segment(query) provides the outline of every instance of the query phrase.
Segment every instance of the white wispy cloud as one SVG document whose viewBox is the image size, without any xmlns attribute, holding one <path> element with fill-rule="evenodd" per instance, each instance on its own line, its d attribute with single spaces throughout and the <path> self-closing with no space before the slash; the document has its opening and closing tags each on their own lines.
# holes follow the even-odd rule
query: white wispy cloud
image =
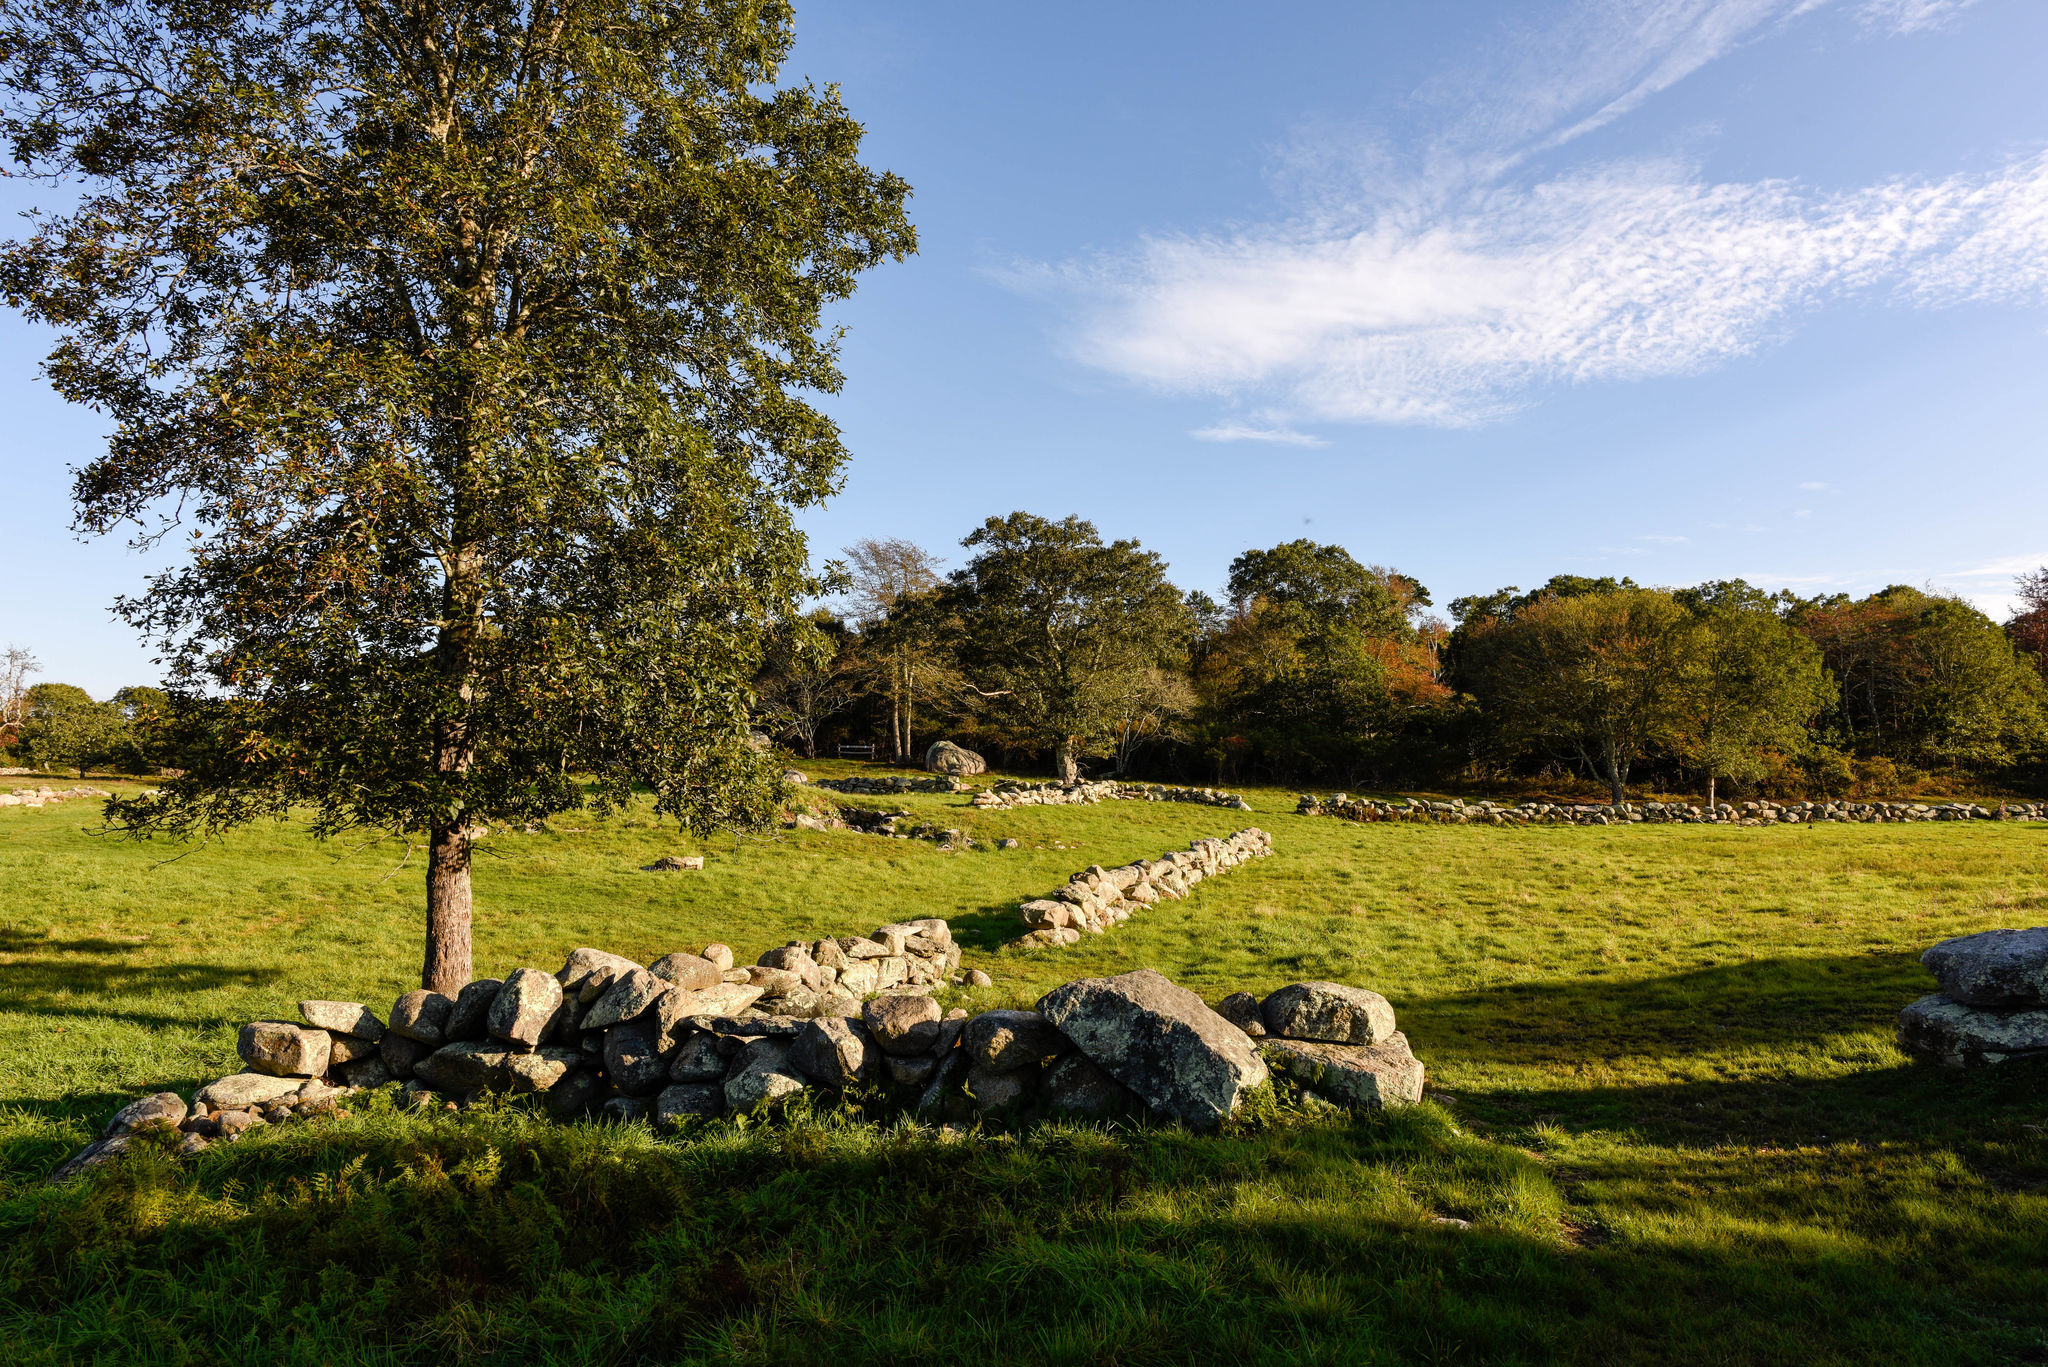
<svg viewBox="0 0 2048 1367">
<path fill-rule="evenodd" d="M 1824 192 L 1787 181 L 1714 183 L 1677 161 L 1610 162 L 1532 178 L 1512 169 L 1624 114 L 1718 57 L 1829 2 L 1825 0 L 1581 0 L 1546 28 L 1519 33 L 1423 103 L 1458 109 L 1435 138 L 1401 156 L 1363 133 L 1293 151 L 1286 165 L 1295 208 L 1276 222 L 1220 232 L 1154 233 L 1124 252 L 1007 273 L 1011 284 L 1060 294 L 1071 307 L 1068 350 L 1083 363 L 1164 392 L 1213 396 L 1272 419 L 1255 428 L 1227 422 L 1196 434 L 1206 440 L 1298 440 L 1304 421 L 1474 425 L 1515 410 L 1541 386 L 1686 374 L 1750 352 L 1787 331 L 1805 307 L 1859 290 L 1920 308 L 1985 299 L 2036 302 L 2048 297 L 2048 155 L 2020 159 L 1993 172 Z M 1969 0 L 1848 0 L 1866 26 L 1909 32 L 1941 23 Z"/>
<path fill-rule="evenodd" d="M 1255 426 L 1235 423 L 1225 423 L 1190 431 L 1189 435 L 1197 440 L 1214 443 L 1255 442 L 1279 444 L 1311 448 L 1327 445 L 1323 438 L 1284 427 Z"/>
<path fill-rule="evenodd" d="M 1299 419 L 1464 425 L 1513 409 L 1533 385 L 1679 375 L 1756 349 L 1801 308 L 1825 296 L 1880 287 L 1920 307 L 1987 298 L 2038 300 L 2048 296 L 2048 157 L 2035 157 L 1987 175 L 1884 184 L 1845 194 L 1815 194 L 1790 183 L 1712 184 L 1671 163 L 1638 163 L 1564 175 L 1524 188 L 1480 189 L 1457 209 L 1417 220 L 1360 206 L 1355 226 L 1332 234 L 1323 220 L 1219 236 L 1155 236 L 1127 255 L 1069 268 L 1063 279 L 1088 302 L 1073 350 L 1085 362 L 1162 390 L 1246 398 Z"/>
</svg>

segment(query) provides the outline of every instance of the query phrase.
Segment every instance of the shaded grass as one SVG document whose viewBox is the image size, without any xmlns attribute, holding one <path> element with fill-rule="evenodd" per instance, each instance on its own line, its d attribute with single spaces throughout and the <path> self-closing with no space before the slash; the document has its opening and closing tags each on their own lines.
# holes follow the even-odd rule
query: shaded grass
<svg viewBox="0 0 2048 1367">
<path fill-rule="evenodd" d="M 341 858 L 287 828 L 257 828 L 192 854 L 94 836 L 85 806 L 0 812 L 0 1239 L 9 1251 L 0 1334 L 25 1361 L 202 1361 L 234 1347 L 286 1362 L 641 1361 L 1360 1362 L 1364 1361 L 2048 1362 L 2048 1068 L 1957 1079 L 1905 1065 L 1890 1042 L 1897 1007 L 1931 987 L 1916 954 L 1943 935 L 2043 921 L 2042 828 L 2029 825 L 1583 828 L 1368 826 L 1291 815 L 1291 794 L 1252 791 L 1253 815 L 1159 803 L 975 813 L 949 797 L 868 800 L 1027 848 L 954 852 L 832 831 L 693 844 L 635 814 L 495 836 L 478 872 L 478 971 L 553 964 L 576 943 L 647 957 L 723 938 L 742 952 L 922 914 L 943 915 L 996 983 L 963 1004 L 1027 1003 L 1056 982 L 1148 964 L 1210 996 L 1324 976 L 1384 991 L 1429 1068 L 1436 1100 L 1412 1114 L 1362 1119 L 1288 1113 L 1224 1138 L 1068 1128 L 962 1142 L 814 1122 L 783 1132 L 714 1130 L 677 1144 L 626 1130 L 536 1127 L 515 1114 L 403 1117 L 377 1112 L 218 1149 L 191 1172 L 145 1161 L 60 1192 L 35 1181 L 129 1095 L 192 1085 L 233 1066 L 233 1027 L 313 994 L 386 1002 L 414 981 L 420 871 L 385 848 Z M 1115 864 L 1250 822 L 1274 831 L 1277 853 L 1069 949 L 1009 952 L 1015 905 L 1089 863 Z M 704 874 L 644 875 L 636 867 L 672 851 L 709 854 Z"/>
</svg>

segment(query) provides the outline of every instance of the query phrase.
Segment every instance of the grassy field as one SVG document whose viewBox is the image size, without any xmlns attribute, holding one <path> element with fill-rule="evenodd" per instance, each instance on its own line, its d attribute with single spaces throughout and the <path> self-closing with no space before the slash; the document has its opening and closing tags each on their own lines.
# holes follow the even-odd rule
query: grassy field
<svg viewBox="0 0 2048 1367">
<path fill-rule="evenodd" d="M 92 806 L 0 810 L 0 1328 L 10 1362 L 209 1362 L 234 1351 L 289 1363 L 570 1362 L 2048 1362 L 2048 1068 L 1958 1078 L 1907 1065 L 1890 1043 L 1893 1014 L 1932 985 L 1916 954 L 1947 934 L 2044 922 L 2046 826 L 1983 823 L 1754 829 L 1365 826 L 1293 815 L 1291 793 L 1250 790 L 1254 813 L 1141 803 L 980 813 L 947 796 L 902 799 L 923 817 L 1024 847 L 953 852 L 837 831 L 693 842 L 638 815 L 561 818 L 548 832 L 494 834 L 478 869 L 478 970 L 494 974 L 590 943 L 642 959 L 722 938 L 742 952 L 919 915 L 942 915 L 996 986 L 956 998 L 971 1007 L 1028 1003 L 1057 981 L 1150 965 L 1209 997 L 1326 977 L 1381 990 L 1430 1069 L 1431 1102 L 1406 1114 L 1355 1118 L 1288 1109 L 1200 1139 L 1171 1130 L 1061 1128 L 959 1139 L 821 1114 L 777 1130 L 726 1128 L 680 1143 L 637 1129 L 540 1127 L 518 1113 L 400 1117 L 377 1109 L 220 1148 L 187 1169 L 147 1159 L 61 1190 L 38 1179 L 130 1095 L 194 1085 L 233 1067 L 234 1026 L 313 994 L 388 1003 L 418 972 L 420 857 L 388 844 L 349 852 L 274 826 L 191 852 L 97 836 Z M 1277 854 L 1068 949 L 1008 952 L 1016 905 L 1089 863 L 1117 864 L 1250 822 L 1274 832 Z M 664 853 L 706 853 L 702 874 L 638 873 Z"/>
</svg>

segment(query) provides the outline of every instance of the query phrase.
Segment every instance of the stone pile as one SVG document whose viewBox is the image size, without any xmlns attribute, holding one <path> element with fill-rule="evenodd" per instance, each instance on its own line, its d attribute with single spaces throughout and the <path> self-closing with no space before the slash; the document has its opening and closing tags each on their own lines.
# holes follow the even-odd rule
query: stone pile
<svg viewBox="0 0 2048 1367">
<path fill-rule="evenodd" d="M 950 775 L 943 774 L 928 778 L 919 778 L 899 774 L 875 776 L 856 776 L 840 779 L 822 779 L 813 781 L 809 786 L 852 795 L 888 796 L 909 793 L 949 794 L 970 791 L 969 785 Z"/>
<path fill-rule="evenodd" d="M 916 820 L 912 812 L 900 810 L 891 811 L 855 806 L 841 806 L 832 814 L 803 810 L 796 811 L 785 824 L 785 829 L 828 830 L 850 829 L 864 833 L 899 839 L 936 841 L 943 848 L 972 848 L 974 843 L 960 828 L 947 828 Z"/>
<path fill-rule="evenodd" d="M 18 806 L 37 807 L 85 798 L 105 798 L 111 795 L 104 790 L 82 786 L 61 790 L 42 786 L 32 789 L 24 788 L 0 795 L 0 807 Z"/>
<path fill-rule="evenodd" d="M 1874 822 L 2048 819 L 2048 803 L 2002 803 L 1994 807 L 1965 803 L 1936 804 L 1845 801 L 1778 803 L 1762 800 L 1708 807 L 1682 803 L 1573 804 L 1528 802 L 1512 805 L 1489 802 L 1360 799 L 1338 793 L 1324 800 L 1305 793 L 1298 801 L 1297 814 L 1370 822 L 1397 821 L 1446 824 L 1537 825 L 1612 825 L 1638 823 L 1728 824 L 1745 827 L 1826 822 Z"/>
<path fill-rule="evenodd" d="M 1898 1017 L 1900 1046 L 1909 1052 L 1950 1068 L 1973 1068 L 2021 1058 L 2048 1056 L 2048 927 L 1991 931 L 1944 940 L 1923 953 L 1922 961 L 1934 974 L 1941 990 L 1910 1003 Z"/>
<path fill-rule="evenodd" d="M 1005 781 L 975 796 L 971 805 L 979 809 L 1004 809 L 1032 805 L 1085 805 L 1108 801 L 1144 801 L 1189 803 L 1249 811 L 1252 807 L 1239 795 L 1208 789 L 1182 788 L 1104 780 L 1071 784 L 1052 782 L 1033 784 Z"/>
<path fill-rule="evenodd" d="M 1214 1008 L 1151 969 L 1067 983 L 1041 997 L 1034 1010 L 946 1011 L 907 981 L 855 1007 L 803 1017 L 761 1013 L 769 985 L 786 1001 L 833 966 L 843 987 L 851 969 L 888 963 L 943 962 L 944 921 L 882 926 L 874 940 L 787 945 L 731 983 L 714 956 L 670 955 L 647 968 L 593 949 L 577 949 L 554 976 L 527 969 L 473 985 L 453 999 L 416 991 L 399 998 L 386 1022 L 356 1003 L 301 1002 L 302 1023 L 256 1022 L 244 1028 L 239 1046 L 249 1070 L 203 1087 L 191 1107 L 176 1093 L 157 1093 L 122 1108 L 97 1141 L 60 1169 L 59 1178 L 121 1154 L 147 1128 L 183 1132 L 182 1153 L 263 1125 L 319 1114 L 359 1086 L 388 1085 L 394 1069 L 409 1074 L 402 1092 L 417 1103 L 463 1102 L 487 1093 L 544 1093 L 549 1111 L 563 1119 L 593 1111 L 612 1120 L 645 1118 L 663 1130 L 690 1118 L 754 1114 L 809 1092 L 834 1101 L 853 1087 L 940 1120 L 1154 1115 L 1207 1130 L 1226 1118 L 1276 1069 L 1330 1102 L 1363 1109 L 1419 1101 L 1424 1076 L 1384 997 L 1327 981 L 1291 984 L 1263 999 L 1235 992 Z M 337 1086 L 336 1071 L 357 1081 Z"/>
<path fill-rule="evenodd" d="M 1083 932 L 1100 933 L 1163 898 L 1179 899 L 1205 878 L 1272 854 L 1272 836 L 1257 828 L 1247 828 L 1224 838 L 1208 837 L 1192 841 L 1187 851 L 1169 853 L 1156 860 L 1141 860 L 1111 870 L 1096 865 L 1072 875 L 1068 883 L 1049 898 L 1030 900 L 1020 906 L 1018 915 L 1029 931 L 1010 944 L 1024 947 L 1053 946 L 1077 942 Z"/>
</svg>

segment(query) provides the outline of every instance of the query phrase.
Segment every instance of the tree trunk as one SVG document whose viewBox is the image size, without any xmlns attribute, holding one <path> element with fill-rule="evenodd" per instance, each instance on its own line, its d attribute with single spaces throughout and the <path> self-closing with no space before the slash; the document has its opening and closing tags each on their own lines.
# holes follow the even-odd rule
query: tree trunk
<svg viewBox="0 0 2048 1367">
<path fill-rule="evenodd" d="M 437 825 L 431 833 L 427 875 L 427 926 L 422 986 L 452 998 L 472 980 L 471 920 L 472 916 L 471 850 L 467 823 L 459 821 Z"/>
<path fill-rule="evenodd" d="M 1716 804 L 1716 779 L 1714 774 L 1711 770 L 1708 777 L 1707 794 L 1707 808 L 1711 812 Z"/>
<path fill-rule="evenodd" d="M 1061 738 L 1056 748 L 1055 759 L 1056 776 L 1062 784 L 1071 785 L 1078 782 L 1078 763 L 1074 736 Z"/>
</svg>

